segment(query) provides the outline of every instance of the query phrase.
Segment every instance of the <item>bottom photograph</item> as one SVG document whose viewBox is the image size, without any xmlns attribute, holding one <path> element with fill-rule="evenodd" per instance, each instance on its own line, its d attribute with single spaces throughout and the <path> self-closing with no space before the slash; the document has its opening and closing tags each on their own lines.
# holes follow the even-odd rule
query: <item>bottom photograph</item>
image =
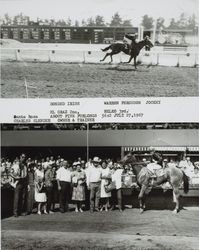
<svg viewBox="0 0 199 250">
<path fill-rule="evenodd" d="M 199 123 L 122 123 L 62 124 L 1 124 L 1 209 L 2 249 L 125 249 L 182 249 L 198 249 L 199 225 L 198 221 L 199 203 Z"/>
</svg>

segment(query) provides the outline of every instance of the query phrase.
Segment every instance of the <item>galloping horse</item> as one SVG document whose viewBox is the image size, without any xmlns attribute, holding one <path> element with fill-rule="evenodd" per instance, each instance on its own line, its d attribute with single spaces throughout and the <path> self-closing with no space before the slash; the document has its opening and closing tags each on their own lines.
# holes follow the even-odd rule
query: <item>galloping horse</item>
<svg viewBox="0 0 199 250">
<path fill-rule="evenodd" d="M 121 52 L 123 52 L 128 55 L 130 55 L 130 58 L 128 62 L 129 64 L 134 57 L 134 63 L 135 69 L 137 69 L 136 60 L 136 59 L 139 54 L 141 49 L 145 46 L 149 47 L 149 48 L 153 47 L 153 45 L 147 35 L 142 41 L 138 42 L 135 41 L 135 38 L 130 35 L 125 35 L 125 37 L 131 40 L 131 45 L 127 46 L 126 44 L 120 42 L 113 43 L 109 46 L 101 50 L 104 52 L 109 50 L 110 48 L 111 52 L 110 53 L 106 53 L 106 54 L 102 60 L 99 61 L 104 61 L 108 55 L 109 56 L 111 57 L 111 62 L 113 61 L 112 56 Z"/>
<path fill-rule="evenodd" d="M 187 193 L 189 190 L 189 182 L 188 178 L 182 170 L 174 166 L 165 167 L 162 171 L 163 171 L 163 175 L 162 175 L 152 182 L 152 176 L 149 170 L 147 169 L 146 164 L 137 161 L 135 156 L 131 153 L 130 153 L 125 156 L 124 157 L 121 161 L 122 164 L 131 163 L 133 168 L 134 173 L 136 176 L 137 183 L 140 187 L 140 192 L 138 197 L 140 206 L 140 210 L 141 214 L 143 212 L 145 208 L 146 192 L 150 185 L 155 186 L 168 182 L 169 182 L 173 190 L 174 201 L 176 202 L 176 207 L 175 205 L 174 213 L 178 213 L 180 209 L 179 198 L 180 200 L 180 193 L 179 189 L 182 183 L 183 183 L 184 193 Z"/>
</svg>

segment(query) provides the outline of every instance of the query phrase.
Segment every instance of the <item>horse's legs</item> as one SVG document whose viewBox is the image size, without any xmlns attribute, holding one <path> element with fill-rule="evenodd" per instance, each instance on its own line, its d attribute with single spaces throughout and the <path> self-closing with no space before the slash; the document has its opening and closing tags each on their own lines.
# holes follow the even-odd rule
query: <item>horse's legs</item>
<svg viewBox="0 0 199 250">
<path fill-rule="evenodd" d="M 145 192 L 147 187 L 144 185 L 142 185 L 141 188 L 140 192 L 138 197 L 140 206 L 140 213 L 143 213 L 145 206 Z"/>
<path fill-rule="evenodd" d="M 134 63 L 135 69 L 137 69 L 136 60 L 136 55 L 134 58 Z"/>
<path fill-rule="evenodd" d="M 104 61 L 108 55 L 109 56 L 111 57 L 111 62 L 113 62 L 113 60 L 112 55 L 116 54 L 112 52 L 108 53 L 106 53 L 106 54 L 102 60 L 99 61 Z"/>
<path fill-rule="evenodd" d="M 106 53 L 106 54 L 102 60 L 99 61 L 104 61 L 106 58 L 110 53 Z"/>
<path fill-rule="evenodd" d="M 176 204 L 175 208 L 173 212 L 174 214 L 175 212 L 175 214 L 179 212 L 179 207 L 180 209 L 179 204 L 180 195 L 179 188 L 178 187 L 174 187 L 173 190 L 173 199 Z"/>
<path fill-rule="evenodd" d="M 129 61 L 127 62 L 123 62 L 126 63 L 130 63 L 133 58 L 133 56 L 130 56 Z"/>
</svg>

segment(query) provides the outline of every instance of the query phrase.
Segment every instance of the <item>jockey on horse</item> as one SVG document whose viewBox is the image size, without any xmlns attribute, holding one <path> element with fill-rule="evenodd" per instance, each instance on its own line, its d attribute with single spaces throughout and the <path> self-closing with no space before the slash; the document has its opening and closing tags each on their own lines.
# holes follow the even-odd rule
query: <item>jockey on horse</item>
<svg viewBox="0 0 199 250">
<path fill-rule="evenodd" d="M 137 37 L 137 33 L 133 33 L 135 34 L 125 34 L 123 40 L 123 42 L 125 46 L 125 48 L 129 50 L 129 54 L 131 54 L 131 49 L 134 44 L 138 42 L 136 41 Z"/>
</svg>

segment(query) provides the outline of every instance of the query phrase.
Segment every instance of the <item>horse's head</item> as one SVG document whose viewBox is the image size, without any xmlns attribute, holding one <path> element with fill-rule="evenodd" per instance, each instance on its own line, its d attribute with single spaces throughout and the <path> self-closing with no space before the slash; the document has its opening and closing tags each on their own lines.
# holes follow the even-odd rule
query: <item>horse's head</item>
<svg viewBox="0 0 199 250">
<path fill-rule="evenodd" d="M 136 162 L 136 159 L 133 153 L 131 152 L 130 152 L 124 156 L 121 160 L 120 162 L 123 164 L 132 163 Z"/>
<path fill-rule="evenodd" d="M 146 36 L 144 39 L 145 46 L 150 47 L 148 48 L 152 48 L 154 46 L 152 42 L 151 41 L 149 36 Z"/>
</svg>

